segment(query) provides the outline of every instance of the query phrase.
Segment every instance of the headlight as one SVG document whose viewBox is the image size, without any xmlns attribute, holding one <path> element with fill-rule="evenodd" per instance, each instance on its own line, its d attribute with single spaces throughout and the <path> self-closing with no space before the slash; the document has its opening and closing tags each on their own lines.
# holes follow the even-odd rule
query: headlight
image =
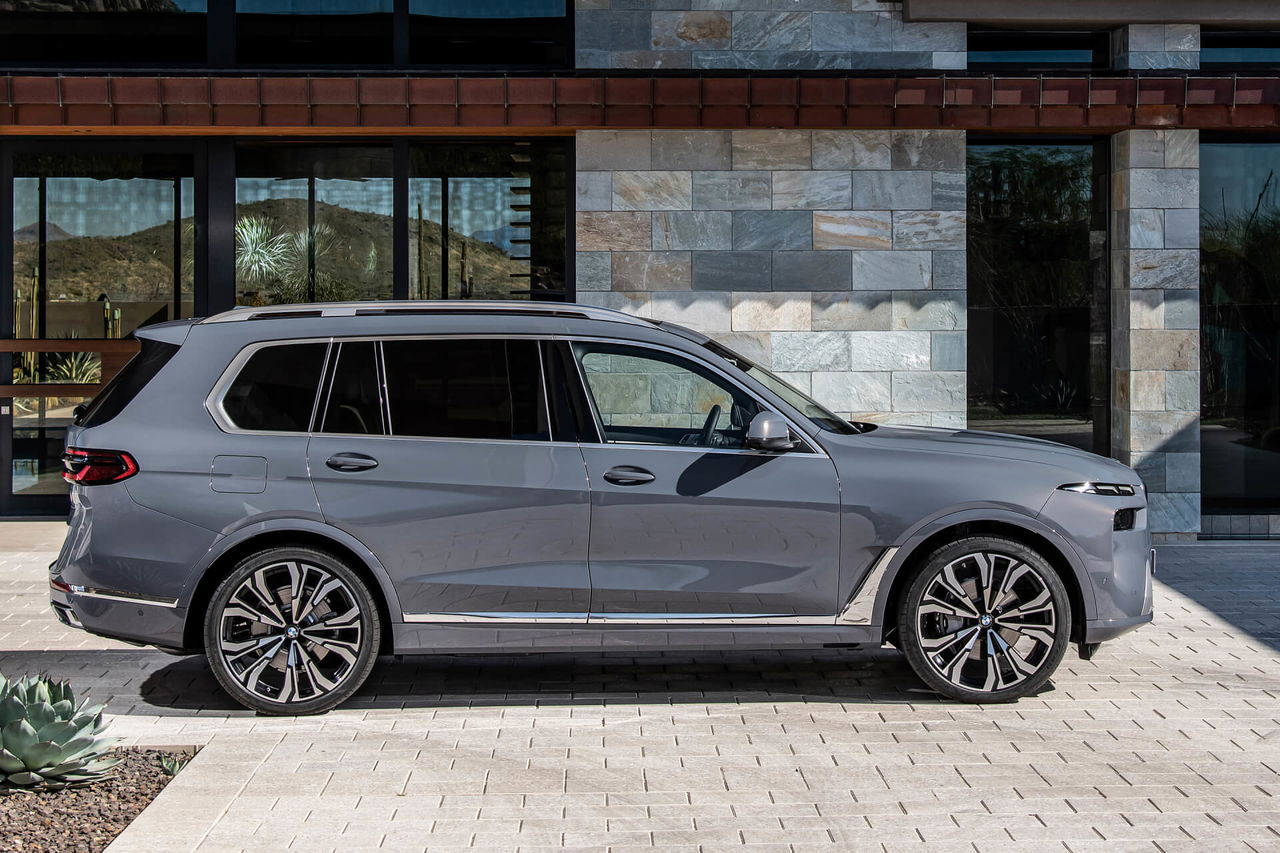
<svg viewBox="0 0 1280 853">
<path fill-rule="evenodd" d="M 1082 493 L 1109 496 L 1134 496 L 1136 492 L 1134 486 L 1127 484 L 1092 482 L 1065 484 L 1060 486 L 1059 489 Z"/>
</svg>

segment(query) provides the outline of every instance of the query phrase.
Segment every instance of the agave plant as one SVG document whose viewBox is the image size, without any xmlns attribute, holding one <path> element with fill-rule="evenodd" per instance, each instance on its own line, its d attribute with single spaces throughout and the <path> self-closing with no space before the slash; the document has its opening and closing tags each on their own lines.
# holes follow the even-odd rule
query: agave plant
<svg viewBox="0 0 1280 853">
<path fill-rule="evenodd" d="M 86 785 L 107 778 L 120 759 L 106 756 L 117 740 L 100 736 L 105 727 L 102 717 L 103 705 L 89 706 L 83 701 L 77 706 L 69 683 L 33 676 L 10 682 L 0 675 L 0 794 L 19 790 L 53 790 Z"/>
</svg>

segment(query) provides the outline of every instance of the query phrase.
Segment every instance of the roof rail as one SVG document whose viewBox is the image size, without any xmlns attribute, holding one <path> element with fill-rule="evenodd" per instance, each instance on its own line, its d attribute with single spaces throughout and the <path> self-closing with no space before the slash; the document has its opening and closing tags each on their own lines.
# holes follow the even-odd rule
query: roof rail
<svg viewBox="0 0 1280 853">
<path fill-rule="evenodd" d="M 378 301 L 293 304 L 258 307 L 238 307 L 201 320 L 202 324 L 271 319 L 314 318 L 349 316 L 382 316 L 402 314 L 494 314 L 552 316 L 598 320 L 636 325 L 652 325 L 651 321 L 612 309 L 581 304 L 506 300 L 447 300 L 395 301 Z"/>
</svg>

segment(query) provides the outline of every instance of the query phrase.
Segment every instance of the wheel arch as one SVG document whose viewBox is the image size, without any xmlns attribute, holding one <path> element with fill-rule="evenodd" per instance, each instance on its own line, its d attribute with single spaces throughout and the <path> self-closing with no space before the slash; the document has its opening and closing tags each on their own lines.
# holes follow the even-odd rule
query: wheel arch
<svg viewBox="0 0 1280 853">
<path fill-rule="evenodd" d="M 402 612 L 395 590 L 385 569 L 375 555 L 358 540 L 342 531 L 324 524 L 302 520 L 259 523 L 236 531 L 220 540 L 210 550 L 197 573 L 197 580 L 185 601 L 184 647 L 188 649 L 203 648 L 203 624 L 207 607 L 219 582 L 231 572 L 236 564 L 250 554 L 270 548 L 293 546 L 308 547 L 327 552 L 343 560 L 368 583 L 387 629 L 383 633 L 380 654 L 389 654 L 393 651 L 394 622 L 402 621 Z"/>
<path fill-rule="evenodd" d="M 908 536 L 898 549 L 876 595 L 875 624 L 880 625 L 881 640 L 888 639 L 897 627 L 898 604 L 907 587 L 913 569 L 940 547 L 950 541 L 977 535 L 998 536 L 1015 540 L 1040 553 L 1061 578 L 1070 598 L 1072 613 L 1072 642 L 1083 639 L 1085 623 L 1094 611 L 1092 591 L 1083 565 L 1070 544 L 1057 532 L 1033 518 L 1012 513 L 977 513 L 967 512 L 940 518 L 926 524 Z"/>
</svg>

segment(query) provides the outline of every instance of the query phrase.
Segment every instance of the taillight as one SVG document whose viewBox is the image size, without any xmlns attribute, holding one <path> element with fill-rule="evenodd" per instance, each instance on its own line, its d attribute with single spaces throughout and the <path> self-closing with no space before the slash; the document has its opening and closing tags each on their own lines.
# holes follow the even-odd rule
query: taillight
<svg viewBox="0 0 1280 853">
<path fill-rule="evenodd" d="M 62 478 L 69 483 L 88 486 L 120 482 L 138 473 L 139 469 L 136 462 L 130 454 L 120 451 L 70 448 L 62 456 L 65 470 Z"/>
</svg>

